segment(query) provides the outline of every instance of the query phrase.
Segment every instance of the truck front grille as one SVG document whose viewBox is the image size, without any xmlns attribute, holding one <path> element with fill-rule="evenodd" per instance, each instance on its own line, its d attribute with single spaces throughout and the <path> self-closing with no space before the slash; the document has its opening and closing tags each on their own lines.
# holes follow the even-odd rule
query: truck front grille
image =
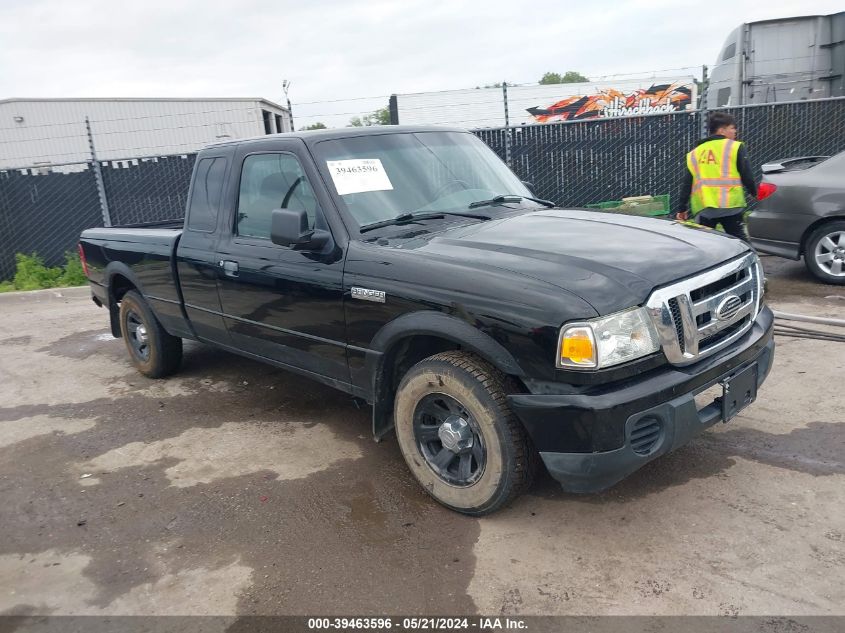
<svg viewBox="0 0 845 633">
<path fill-rule="evenodd" d="M 755 254 L 749 254 L 739 259 L 678 283 L 656 290 L 647 302 L 647 307 L 660 336 L 662 348 L 668 360 L 675 365 L 690 364 L 727 346 L 750 328 L 760 309 L 762 293 L 762 270 Z"/>
<path fill-rule="evenodd" d="M 682 353 L 685 351 L 685 339 L 684 335 L 679 302 L 677 298 L 669 298 L 668 303 L 671 312 L 671 316 L 674 323 L 678 342 Z"/>
</svg>

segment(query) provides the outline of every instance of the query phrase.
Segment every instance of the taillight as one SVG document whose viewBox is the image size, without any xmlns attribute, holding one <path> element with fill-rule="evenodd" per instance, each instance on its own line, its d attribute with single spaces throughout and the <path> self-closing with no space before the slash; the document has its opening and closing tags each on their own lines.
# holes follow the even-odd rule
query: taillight
<svg viewBox="0 0 845 633">
<path fill-rule="evenodd" d="M 89 273 L 86 259 L 83 247 L 81 243 L 78 245 L 78 249 L 80 260 L 85 276 L 88 277 Z"/>
<path fill-rule="evenodd" d="M 757 197 L 758 201 L 762 201 L 770 196 L 777 190 L 777 186 L 774 183 L 762 182 L 758 188 L 758 192 Z"/>
</svg>

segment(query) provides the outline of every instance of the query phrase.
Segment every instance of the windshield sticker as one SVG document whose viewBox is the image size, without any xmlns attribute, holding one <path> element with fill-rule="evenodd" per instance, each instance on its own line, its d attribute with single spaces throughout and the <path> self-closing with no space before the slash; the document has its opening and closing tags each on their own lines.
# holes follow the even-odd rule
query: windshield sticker
<svg viewBox="0 0 845 633">
<path fill-rule="evenodd" d="M 346 160 L 326 161 L 326 163 L 337 191 L 338 195 L 377 191 L 393 190 L 393 187 L 384 169 L 380 159 L 350 159 Z"/>
</svg>

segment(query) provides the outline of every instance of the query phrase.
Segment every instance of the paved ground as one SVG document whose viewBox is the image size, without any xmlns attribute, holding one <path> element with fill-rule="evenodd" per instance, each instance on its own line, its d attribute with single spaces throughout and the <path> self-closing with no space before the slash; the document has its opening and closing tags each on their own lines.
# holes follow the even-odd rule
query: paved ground
<svg viewBox="0 0 845 633">
<path fill-rule="evenodd" d="M 845 393 L 842 389 L 845 344 L 781 338 L 773 374 L 747 413 L 652 464 L 605 494 L 584 497 L 565 494 L 547 477 L 508 510 L 480 521 L 441 510 L 420 491 L 406 470 L 394 440 L 375 445 L 369 437 L 369 410 L 328 388 L 222 352 L 191 345 L 181 374 L 164 382 L 145 379 L 130 368 L 121 342 L 107 335 L 105 312 L 92 306 L 84 289 L 1 296 L 0 312 L 0 613 L 41 614 L 314 614 L 442 613 L 534 614 L 845 614 Z M 813 283 L 800 264 L 767 258 L 771 301 L 784 310 L 841 317 L 845 311 L 845 290 Z"/>
</svg>

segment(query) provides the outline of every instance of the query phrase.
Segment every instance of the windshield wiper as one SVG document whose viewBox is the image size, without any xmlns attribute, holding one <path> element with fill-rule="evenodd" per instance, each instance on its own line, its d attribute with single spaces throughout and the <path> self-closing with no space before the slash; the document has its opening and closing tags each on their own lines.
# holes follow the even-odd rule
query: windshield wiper
<svg viewBox="0 0 845 633">
<path fill-rule="evenodd" d="M 478 214 L 470 214 L 461 212 L 439 211 L 438 212 L 422 213 L 417 214 L 405 212 L 389 219 L 372 223 L 365 225 L 358 230 L 361 234 L 376 229 L 389 226 L 413 223 L 421 220 L 436 219 L 441 219 L 448 215 L 483 220 L 491 220 L 489 216 Z"/>
<path fill-rule="evenodd" d="M 513 194 L 507 194 L 503 195 L 499 195 L 487 200 L 476 201 L 469 204 L 467 208 L 471 209 L 484 206 L 488 206 L 510 202 L 518 202 L 524 199 L 530 200 L 551 208 L 556 207 L 555 203 L 547 200 Z"/>
</svg>

